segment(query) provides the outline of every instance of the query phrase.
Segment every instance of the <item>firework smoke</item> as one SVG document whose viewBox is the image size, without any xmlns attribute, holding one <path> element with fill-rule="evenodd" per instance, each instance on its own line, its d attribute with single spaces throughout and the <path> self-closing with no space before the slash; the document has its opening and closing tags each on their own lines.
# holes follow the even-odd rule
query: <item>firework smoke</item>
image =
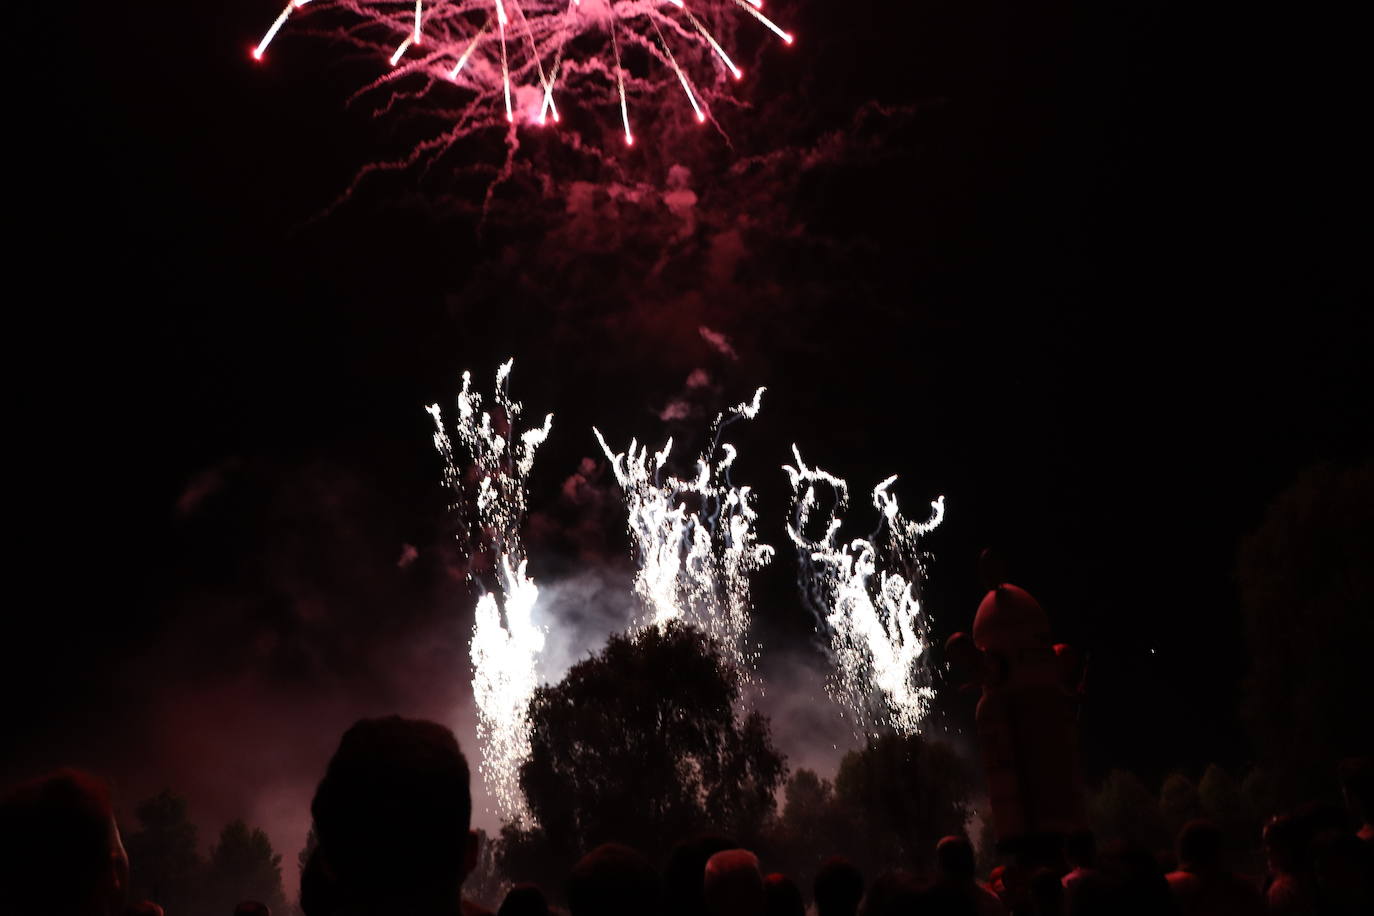
<svg viewBox="0 0 1374 916">
<path fill-rule="evenodd" d="M 439 114 L 452 122 L 451 130 L 414 150 L 412 161 L 438 154 L 463 136 L 492 125 L 543 125 L 561 120 L 558 99 L 565 97 L 589 106 L 617 105 L 627 145 L 634 145 L 631 98 L 653 95 L 665 86 L 680 88 L 684 105 L 698 123 L 709 121 L 712 100 L 722 99 L 727 76 L 735 81 L 744 77 L 717 37 L 742 19 L 755 20 L 789 46 L 795 38 L 761 12 L 762 0 L 435 0 L 409 2 L 385 0 L 289 0 L 251 54 L 259 61 L 287 24 L 298 19 L 331 24 L 310 30 L 371 53 L 390 64 L 385 72 L 360 92 L 389 89 L 387 109 L 403 98 L 455 99 L 459 93 L 443 93 L 446 87 L 466 95 L 469 101 L 456 111 L 439 101 Z M 633 49 L 634 61 L 624 58 Z"/>
<path fill-rule="evenodd" d="M 853 714 L 856 732 L 869 733 L 885 725 L 903 734 L 917 733 L 934 697 L 927 657 L 929 626 L 920 606 L 919 587 L 923 573 L 917 539 L 940 525 L 944 511 L 943 496 L 932 502 L 932 515 L 927 522 L 910 522 L 901 516 L 896 497 L 889 492 L 896 475 L 875 486 L 871 500 L 882 516 L 876 532 L 843 544 L 837 539 L 848 500 L 848 484 L 818 467 L 808 468 L 794 444 L 795 467 L 785 465 L 794 493 L 794 516 L 787 532 L 797 548 L 802 599 L 817 617 L 817 631 L 828 637 L 826 646 L 834 667 L 827 684 L 832 697 Z M 829 490 L 830 508 L 819 540 L 807 535 L 822 500 L 818 488 Z"/>
<path fill-rule="evenodd" d="M 459 541 L 469 561 L 468 576 L 482 592 L 477 604 L 470 654 L 474 670 L 473 691 L 478 711 L 478 738 L 482 748 L 481 772 L 507 821 L 529 818 L 518 782 L 518 769 L 530 753 L 529 703 L 538 682 L 536 667 L 546 634 L 531 617 L 539 590 L 527 574 L 527 562 L 519 531 L 526 514 L 526 483 L 537 449 L 549 435 L 553 417 L 547 414 L 543 426 L 516 433 L 522 405 L 510 399 L 507 390 L 513 359 L 497 371 L 493 413 L 482 409 L 482 396 L 472 390 L 470 372 L 463 373 L 463 386 L 457 400 L 456 436 L 472 460 L 476 492 L 457 463 L 438 405 L 427 407 L 435 422 L 434 443 L 444 462 L 444 482 L 452 496 L 451 507 L 460 521 Z M 474 552 L 484 552 L 494 566 L 494 592 L 475 574 Z M 475 521 L 468 503 L 475 503 Z"/>
<path fill-rule="evenodd" d="M 749 641 L 750 575 L 771 561 L 773 547 L 757 543 L 756 528 L 757 514 L 751 504 L 751 488 L 734 486 L 729 473 L 738 452 L 731 444 L 720 442 L 724 429 L 738 419 L 756 417 L 764 390 L 760 387 L 751 400 L 715 418 L 710 448 L 697 460 L 695 478 L 683 479 L 662 474 L 672 448 L 671 438 L 656 454 L 633 440 L 625 453 L 615 453 L 597 430 L 593 429 L 624 493 L 630 531 L 639 568 L 634 587 L 647 611 L 643 625 L 659 625 L 682 618 L 714 637 L 745 678 L 757 663 L 760 647 Z"/>
</svg>

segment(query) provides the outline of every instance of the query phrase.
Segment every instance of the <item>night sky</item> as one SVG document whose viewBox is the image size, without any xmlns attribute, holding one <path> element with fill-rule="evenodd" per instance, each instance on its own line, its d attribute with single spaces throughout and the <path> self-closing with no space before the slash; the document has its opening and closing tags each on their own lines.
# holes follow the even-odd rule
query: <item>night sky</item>
<svg viewBox="0 0 1374 916">
<path fill-rule="evenodd" d="M 498 363 L 515 356 L 513 390 L 533 416 L 557 416 L 532 480 L 531 566 L 564 597 L 573 657 L 629 614 L 627 548 L 612 482 L 581 459 L 598 457 L 593 422 L 615 443 L 675 436 L 690 456 L 715 412 L 768 385 L 761 417 L 731 431 L 780 559 L 757 584 L 757 621 L 779 686 L 775 724 L 794 764 L 825 765 L 833 726 L 808 720 L 785 699 L 816 686 L 784 533 L 790 443 L 862 492 L 892 472 L 913 515 L 938 493 L 948 500 L 925 595 L 940 636 L 968 627 L 980 596 L 976 554 L 989 545 L 1050 613 L 1058 636 L 1091 654 L 1083 743 L 1091 777 L 1122 766 L 1155 780 L 1170 768 L 1252 761 L 1236 702 L 1246 662 L 1232 578 L 1237 541 L 1303 467 L 1369 458 L 1368 100 L 1358 75 L 1369 31 L 1350 14 L 1236 3 L 770 2 L 800 37 L 794 49 L 746 42 L 745 110 L 726 114 L 728 137 L 659 120 L 601 162 L 544 138 L 524 137 L 517 171 L 479 228 L 484 163 L 500 162 L 500 137 L 479 138 L 425 171 L 372 176 L 344 205 L 329 209 L 363 164 L 397 154 L 434 125 L 345 103 L 377 64 L 289 34 L 261 66 L 246 53 L 281 5 L 275 0 L 199 6 L 156 1 L 63 11 L 65 45 L 15 84 L 9 217 L 11 558 L 4 644 L 4 780 L 70 761 L 111 774 L 125 805 L 166 785 L 187 794 L 206 832 L 237 815 L 265 824 L 289 851 L 302 839 L 308 795 L 342 729 L 357 716 L 394 710 L 446 719 L 475 757 L 466 649 L 472 600 L 456 579 L 425 404 L 450 404 L 465 367 L 486 387 Z M 966 700 L 949 701 L 950 722 L 967 721 Z"/>
</svg>

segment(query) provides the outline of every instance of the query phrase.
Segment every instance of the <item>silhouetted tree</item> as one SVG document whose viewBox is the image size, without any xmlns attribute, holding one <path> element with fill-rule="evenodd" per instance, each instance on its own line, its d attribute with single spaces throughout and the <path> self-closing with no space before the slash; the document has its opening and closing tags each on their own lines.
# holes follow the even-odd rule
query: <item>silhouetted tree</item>
<svg viewBox="0 0 1374 916">
<path fill-rule="evenodd" d="M 1167 776 L 1161 788 L 1159 803 L 1160 813 L 1167 829 L 1171 835 L 1176 835 L 1185 823 L 1203 815 L 1203 810 L 1197 787 L 1186 774 L 1176 771 Z"/>
<path fill-rule="evenodd" d="M 1374 731 L 1369 728 L 1370 652 L 1374 642 L 1374 516 L 1374 463 L 1349 470 L 1324 466 L 1307 471 L 1271 504 L 1259 529 L 1245 539 L 1238 554 L 1237 580 L 1249 647 L 1250 671 L 1245 683 L 1245 712 L 1282 800 L 1287 804 L 1324 796 L 1336 801 L 1335 766 L 1341 756 L 1371 753 Z"/>
<path fill-rule="evenodd" d="M 967 764 L 949 744 L 919 735 L 904 736 L 889 732 L 869 741 L 863 749 L 849 752 L 842 760 L 834 783 L 836 801 L 852 820 L 854 851 L 836 850 L 853 858 L 870 875 L 896 866 L 925 872 L 931 862 L 936 844 L 942 836 L 963 833 L 969 817 L 973 780 Z"/>
<path fill-rule="evenodd" d="M 235 905 L 242 900 L 258 900 L 276 912 L 286 913 L 286 902 L 281 873 L 281 855 L 275 853 L 267 836 L 261 829 L 250 828 L 240 819 L 225 826 L 209 858 L 206 880 L 207 899 L 201 909 L 205 913 L 232 913 Z"/>
<path fill-rule="evenodd" d="M 679 624 L 611 638 L 602 652 L 575 665 L 559 684 L 538 689 L 531 704 L 532 754 L 521 770 L 521 785 L 539 829 L 508 826 L 502 833 L 502 866 L 509 877 L 555 887 L 581 853 L 607 841 L 622 842 L 658 859 L 680 838 L 711 828 L 748 842 L 758 835 L 775 808 L 774 794 L 785 773 L 784 758 L 773 747 L 766 718 L 756 712 L 737 717 L 738 677 L 707 635 Z"/>
<path fill-rule="evenodd" d="M 130 861 L 131 900 L 151 900 L 163 906 L 170 913 L 185 913 L 194 910 L 202 891 L 204 865 L 199 856 L 197 830 L 189 818 L 186 800 L 166 790 L 136 806 L 135 815 L 139 828 L 124 838 Z"/>
<path fill-rule="evenodd" d="M 1259 849 L 1261 839 L 1262 817 L 1239 784 L 1220 766 L 1212 764 L 1206 770 L 1198 786 L 1198 794 L 1204 815 L 1220 828 L 1227 838 L 1231 854 L 1241 862 Z"/>
<path fill-rule="evenodd" d="M 1155 853 L 1171 849 L 1173 844 L 1173 833 L 1169 830 L 1154 794 L 1131 772 L 1113 769 L 1108 775 L 1099 789 L 1089 797 L 1088 812 L 1090 824 L 1100 843 L 1119 840 L 1128 842 Z"/>
</svg>

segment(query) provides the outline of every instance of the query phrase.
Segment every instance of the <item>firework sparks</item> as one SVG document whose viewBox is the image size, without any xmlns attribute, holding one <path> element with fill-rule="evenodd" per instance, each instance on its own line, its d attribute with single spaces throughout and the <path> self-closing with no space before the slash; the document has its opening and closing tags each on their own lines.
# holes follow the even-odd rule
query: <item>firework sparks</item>
<svg viewBox="0 0 1374 916">
<path fill-rule="evenodd" d="M 552 413 L 546 417 L 543 425 L 515 434 L 522 406 L 508 397 L 508 383 L 513 360 L 498 369 L 493 411 L 483 410 L 481 395 L 472 390 L 470 373 L 465 372 L 457 404 L 456 436 L 471 460 L 477 482 L 475 494 L 467 485 L 438 405 L 427 408 L 435 423 L 434 443 L 444 462 L 443 480 L 452 497 L 451 507 L 460 521 L 459 541 L 467 555 L 480 550 L 494 559 L 495 575 L 493 592 L 470 569 L 469 576 L 482 592 L 477 604 L 470 654 L 474 669 L 473 692 L 479 715 L 478 736 L 482 749 L 481 771 L 506 820 L 524 820 L 529 816 L 518 783 L 518 768 L 530 753 L 529 703 L 537 684 L 536 664 L 544 646 L 545 634 L 531 619 L 539 588 L 528 575 L 520 530 L 527 508 L 526 480 L 533 466 L 536 451 L 551 431 Z M 475 525 L 470 519 L 469 502 L 476 504 Z"/>
<path fill-rule="evenodd" d="M 443 142 L 425 147 L 433 154 L 466 134 L 497 123 L 495 113 L 502 110 L 508 123 L 544 124 L 547 114 L 560 121 L 556 92 L 574 94 L 585 103 L 600 107 L 608 97 L 618 107 L 626 144 L 633 145 L 631 98 L 652 97 L 665 82 L 680 84 L 696 122 L 706 122 L 711 100 L 721 98 L 720 80 L 725 73 L 737 80 L 744 76 L 718 37 L 733 32 L 740 20 L 761 24 L 789 46 L 795 37 L 761 12 L 761 0 L 692 0 L 691 8 L 685 0 L 429 0 L 416 0 L 412 8 L 402 0 L 289 0 L 252 53 L 260 61 L 284 27 L 306 18 L 329 25 L 311 29 L 352 46 L 374 51 L 391 64 L 367 90 L 392 89 L 388 108 L 402 97 L 429 97 L 442 108 L 441 94 L 456 86 L 477 97 L 453 115 L 456 121 Z M 523 93 L 534 86 L 541 101 L 526 105 Z M 403 91 L 395 81 L 411 79 Z M 517 30 L 508 42 L 508 26 Z M 415 77 L 426 80 L 416 89 Z M 725 71 L 710 60 L 713 54 Z"/>
<path fill-rule="evenodd" d="M 833 698 L 853 714 L 857 732 L 868 733 L 884 724 L 903 734 L 917 733 L 934 697 L 927 657 L 929 627 L 917 594 L 923 574 L 917 540 L 941 524 L 944 512 L 943 496 L 932 502 L 932 515 L 926 522 L 913 522 L 901 517 L 896 497 L 889 490 L 897 477 L 887 478 L 872 491 L 872 502 L 882 515 L 878 530 L 872 536 L 843 543 L 838 538 L 849 494 L 846 482 L 819 468 L 808 468 L 794 445 L 795 467 L 785 465 L 794 493 L 794 517 L 787 530 L 798 551 L 803 599 L 817 617 L 817 631 L 825 634 L 834 669 L 827 685 Z M 821 490 L 828 491 L 830 508 L 819 538 L 808 536 L 821 505 Z"/>
<path fill-rule="evenodd" d="M 752 399 L 717 417 L 713 427 L 712 446 L 697 460 L 695 476 L 687 480 L 662 474 L 673 446 L 671 438 L 658 453 L 633 440 L 625 453 L 615 453 L 597 429 L 593 429 L 624 493 L 628 514 L 628 525 L 639 567 L 634 586 L 648 613 L 644 624 L 657 626 L 682 618 L 716 638 L 741 673 L 747 676 L 758 659 L 758 647 L 749 643 L 750 575 L 772 560 L 773 547 L 758 543 L 751 488 L 733 484 L 729 474 L 738 453 L 733 445 L 719 441 L 725 428 L 740 418 L 751 419 L 758 414 L 764 389 L 760 388 Z"/>
</svg>

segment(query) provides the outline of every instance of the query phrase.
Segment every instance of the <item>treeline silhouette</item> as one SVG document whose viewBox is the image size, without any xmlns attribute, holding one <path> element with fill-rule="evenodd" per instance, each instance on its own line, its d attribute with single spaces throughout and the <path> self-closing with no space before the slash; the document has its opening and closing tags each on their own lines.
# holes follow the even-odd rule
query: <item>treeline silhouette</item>
<svg viewBox="0 0 1374 916">
<path fill-rule="evenodd" d="M 520 775 L 535 823 L 507 825 L 493 842 L 472 829 L 469 767 L 452 733 L 441 725 L 396 717 L 360 721 L 345 733 L 312 799 L 312 829 L 290 881 L 265 834 L 237 820 L 224 828 L 202 859 L 186 801 L 166 791 L 136 806 L 131 822 L 117 826 L 107 788 L 91 775 L 65 770 L 13 788 L 0 804 L 0 886 L 6 914 L 245 916 L 336 916 L 524 914 L 714 916 L 874 916 L 890 914 L 993 914 L 1083 916 L 1096 914 L 1293 913 L 1339 916 L 1373 911 L 1371 762 L 1351 759 L 1340 774 L 1347 805 L 1305 804 L 1272 818 L 1273 784 L 1258 770 L 1239 781 L 1213 766 L 1196 783 L 1176 772 L 1155 792 L 1124 770 L 1111 773 L 1089 800 L 1091 827 L 1032 857 L 999 851 L 979 822 L 973 773 L 949 744 L 919 736 L 882 735 L 845 757 L 832 781 L 804 768 L 789 775 L 761 716 L 734 714 L 740 681 L 712 642 L 695 629 L 671 625 L 616 639 L 535 697 L 533 754 Z"/>
</svg>

